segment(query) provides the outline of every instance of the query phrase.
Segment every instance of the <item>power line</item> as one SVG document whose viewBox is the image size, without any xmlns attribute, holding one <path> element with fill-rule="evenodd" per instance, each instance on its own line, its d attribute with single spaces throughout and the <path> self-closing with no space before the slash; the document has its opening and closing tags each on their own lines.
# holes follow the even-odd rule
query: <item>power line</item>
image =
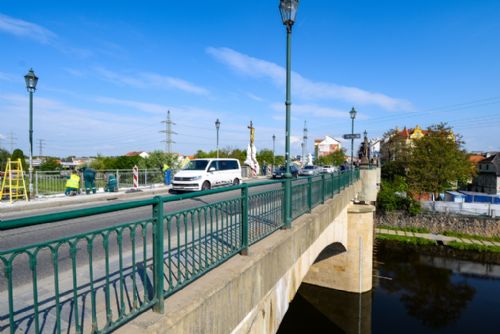
<svg viewBox="0 0 500 334">
<path fill-rule="evenodd" d="M 168 110 L 167 115 L 167 119 L 160 122 L 165 124 L 165 130 L 161 130 L 160 133 L 165 133 L 166 139 L 161 142 L 165 142 L 166 146 L 166 152 L 170 154 L 171 152 L 172 154 L 172 144 L 176 142 L 172 140 L 172 135 L 177 134 L 176 132 L 172 131 L 172 125 L 175 125 L 175 123 L 171 121 L 170 110 Z"/>
</svg>

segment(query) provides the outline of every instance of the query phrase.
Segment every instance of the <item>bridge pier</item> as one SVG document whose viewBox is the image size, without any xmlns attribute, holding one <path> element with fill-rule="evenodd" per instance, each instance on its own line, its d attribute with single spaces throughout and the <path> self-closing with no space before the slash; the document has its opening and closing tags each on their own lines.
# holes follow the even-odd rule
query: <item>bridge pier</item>
<svg viewBox="0 0 500 334">
<path fill-rule="evenodd" d="M 351 204 L 347 210 L 347 240 L 344 248 L 335 243 L 330 245 L 323 250 L 317 258 L 315 262 L 310 268 L 303 282 L 319 286 L 348 292 L 359 293 L 370 291 L 372 287 L 373 243 L 373 213 L 376 209 L 370 205 Z"/>
</svg>

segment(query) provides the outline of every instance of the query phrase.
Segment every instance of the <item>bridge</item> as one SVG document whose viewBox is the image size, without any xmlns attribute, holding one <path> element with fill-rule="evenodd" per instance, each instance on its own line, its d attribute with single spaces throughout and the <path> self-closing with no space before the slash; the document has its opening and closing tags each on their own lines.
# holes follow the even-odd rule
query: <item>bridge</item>
<svg viewBox="0 0 500 334">
<path fill-rule="evenodd" d="M 0 332 L 21 333 L 121 333 L 184 333 L 203 332 L 210 333 L 275 332 L 298 288 L 302 282 L 358 293 L 371 291 L 373 230 L 373 206 L 353 203 L 353 199 L 368 202 L 375 201 L 379 171 L 375 169 L 363 169 L 339 174 L 331 174 L 288 181 L 267 181 L 196 193 L 161 197 L 15 219 L 0 222 L 0 230 L 7 231 L 37 227 L 40 234 L 50 232 L 54 236 L 51 240 L 0 248 Z M 62 222 L 78 227 L 79 233 L 59 235 L 56 228 Z M 75 219 L 86 217 L 90 226 L 75 224 Z M 290 182 L 291 198 L 285 198 L 285 182 Z M 107 219 L 119 215 L 123 222 L 110 224 Z M 102 224 L 96 230 L 90 222 Z M 291 209 L 287 218 L 287 201 Z"/>
</svg>

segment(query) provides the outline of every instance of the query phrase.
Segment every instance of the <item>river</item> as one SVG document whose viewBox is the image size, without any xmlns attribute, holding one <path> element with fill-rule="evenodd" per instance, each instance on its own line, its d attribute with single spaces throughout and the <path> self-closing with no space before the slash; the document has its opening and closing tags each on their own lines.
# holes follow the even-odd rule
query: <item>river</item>
<svg viewBox="0 0 500 334">
<path fill-rule="evenodd" d="M 405 333 L 500 333 L 500 255 L 489 253 L 477 253 L 452 250 L 443 246 L 412 246 L 393 241 L 376 240 L 374 259 L 374 286 L 373 291 L 360 295 L 304 284 L 299 289 L 279 329 L 278 334 L 293 333 Z"/>
</svg>

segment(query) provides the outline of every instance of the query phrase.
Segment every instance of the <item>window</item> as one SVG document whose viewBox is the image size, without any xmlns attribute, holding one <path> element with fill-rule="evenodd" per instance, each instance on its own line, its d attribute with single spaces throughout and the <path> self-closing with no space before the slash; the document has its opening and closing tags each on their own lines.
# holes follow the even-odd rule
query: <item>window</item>
<svg viewBox="0 0 500 334">
<path fill-rule="evenodd" d="M 223 160 L 219 161 L 219 170 L 236 170 L 238 169 L 238 165 L 237 161 L 233 160 Z"/>
<path fill-rule="evenodd" d="M 208 170 L 209 172 L 210 170 L 210 169 L 214 168 L 216 172 L 217 171 L 219 170 L 219 165 L 218 161 L 212 161 L 212 162 L 209 167 Z"/>
</svg>

